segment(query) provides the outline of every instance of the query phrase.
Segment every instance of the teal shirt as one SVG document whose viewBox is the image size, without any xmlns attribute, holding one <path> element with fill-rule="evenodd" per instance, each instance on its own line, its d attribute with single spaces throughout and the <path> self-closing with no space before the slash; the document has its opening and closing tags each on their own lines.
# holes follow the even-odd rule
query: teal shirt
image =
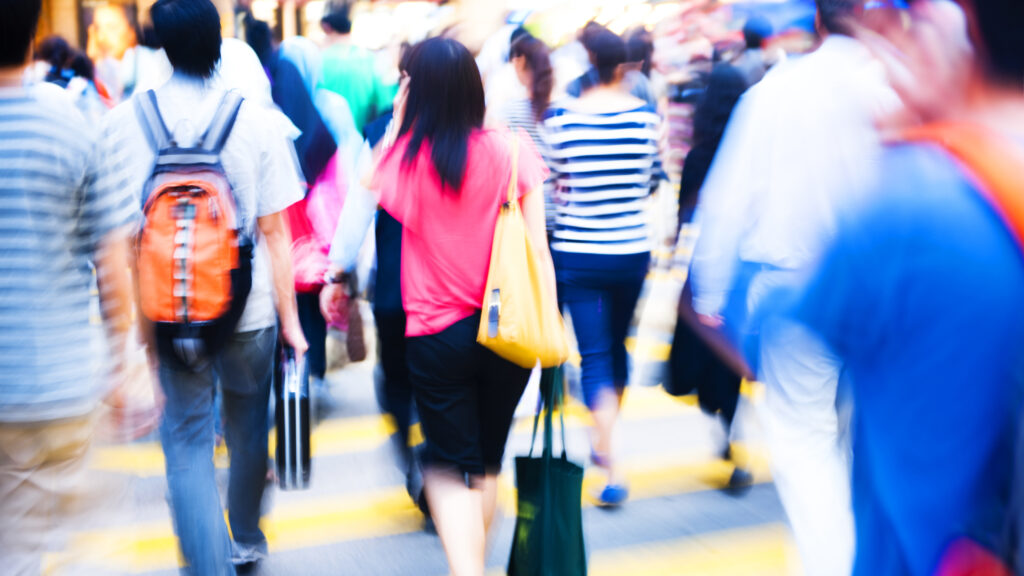
<svg viewBox="0 0 1024 576">
<path fill-rule="evenodd" d="M 357 130 L 362 133 L 364 126 L 385 111 L 391 108 L 397 86 L 388 86 L 383 83 L 378 74 L 374 57 L 370 52 L 358 47 L 347 45 L 335 45 L 329 47 L 324 51 L 322 59 L 321 82 L 322 87 L 343 96 L 349 104 Z"/>
</svg>

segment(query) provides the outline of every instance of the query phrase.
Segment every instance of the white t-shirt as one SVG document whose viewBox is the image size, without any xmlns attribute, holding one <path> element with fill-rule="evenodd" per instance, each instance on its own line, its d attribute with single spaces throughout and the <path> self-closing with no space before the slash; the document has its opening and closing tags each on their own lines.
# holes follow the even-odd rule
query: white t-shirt
<svg viewBox="0 0 1024 576">
<path fill-rule="evenodd" d="M 222 165 L 232 186 L 245 225 L 256 244 L 253 266 L 253 285 L 237 331 L 244 332 L 270 327 L 277 322 L 269 256 L 259 233 L 257 218 L 280 212 L 303 197 L 303 188 L 298 171 L 294 147 L 274 112 L 245 100 L 221 156 Z M 207 128 L 225 91 L 200 80 L 176 73 L 156 91 L 159 109 L 165 123 L 177 142 L 184 146 L 194 144 Z M 130 100 L 116 107 L 105 119 L 106 133 L 111 133 L 128 142 L 131 149 L 128 159 L 132 190 L 138 199 L 153 167 L 155 155 L 138 120 L 134 102 Z"/>
</svg>

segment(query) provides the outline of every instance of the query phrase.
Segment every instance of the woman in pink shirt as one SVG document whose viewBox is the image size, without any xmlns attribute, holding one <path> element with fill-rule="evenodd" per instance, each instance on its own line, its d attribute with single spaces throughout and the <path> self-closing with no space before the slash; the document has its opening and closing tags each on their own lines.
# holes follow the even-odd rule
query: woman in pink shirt
<svg viewBox="0 0 1024 576">
<path fill-rule="evenodd" d="M 395 124 L 398 128 L 394 144 L 383 155 L 374 175 L 373 188 L 380 192 L 380 205 L 403 225 L 401 282 L 403 306 L 407 315 L 407 362 L 425 438 L 424 476 L 427 499 L 454 576 L 484 574 L 486 538 L 495 509 L 497 480 L 513 415 L 531 372 L 505 361 L 476 342 L 494 232 L 501 205 L 505 201 L 510 177 L 517 177 L 521 203 L 532 242 L 541 261 L 552 297 L 555 291 L 554 273 L 546 240 L 542 185 L 549 171 L 525 133 L 515 140 L 508 130 L 483 129 L 485 111 L 483 86 L 475 61 L 465 47 L 452 39 L 432 38 L 412 48 L 395 103 Z M 511 175 L 511 147 L 514 141 L 520 147 L 518 173 Z"/>
</svg>

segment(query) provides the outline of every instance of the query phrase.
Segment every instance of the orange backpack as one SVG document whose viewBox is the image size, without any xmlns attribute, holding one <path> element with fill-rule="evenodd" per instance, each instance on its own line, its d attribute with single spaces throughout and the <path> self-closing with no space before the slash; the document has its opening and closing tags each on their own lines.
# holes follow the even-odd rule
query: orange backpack
<svg viewBox="0 0 1024 576">
<path fill-rule="evenodd" d="M 154 91 L 150 91 L 135 99 L 137 116 L 156 154 L 155 165 L 142 193 L 143 223 L 137 239 L 138 294 L 141 314 L 154 325 L 157 347 L 161 352 L 174 354 L 187 366 L 193 366 L 216 352 L 234 333 L 251 289 L 253 245 L 229 182 L 220 162 L 220 153 L 234 125 L 242 100 L 238 94 L 229 91 L 223 98 L 208 128 L 198 143 L 190 147 L 180 147 L 162 120 Z"/>
</svg>

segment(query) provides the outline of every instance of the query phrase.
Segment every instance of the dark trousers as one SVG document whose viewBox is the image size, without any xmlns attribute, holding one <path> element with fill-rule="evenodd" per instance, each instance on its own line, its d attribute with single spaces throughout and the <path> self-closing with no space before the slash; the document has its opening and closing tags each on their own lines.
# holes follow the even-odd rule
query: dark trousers
<svg viewBox="0 0 1024 576">
<path fill-rule="evenodd" d="M 475 341 L 481 316 L 478 312 L 437 334 L 407 339 L 408 365 L 421 423 L 426 440 L 426 448 L 423 455 L 425 465 L 452 469 L 471 476 L 500 471 L 506 442 L 516 407 L 525 389 L 531 371 L 508 362 Z"/>
<path fill-rule="evenodd" d="M 326 322 L 320 310 L 319 292 L 311 293 L 300 293 L 296 294 L 298 311 L 301 327 L 309 345 L 309 349 L 306 357 L 311 377 L 323 378 L 326 372 L 326 343 L 327 331 Z"/>
</svg>

